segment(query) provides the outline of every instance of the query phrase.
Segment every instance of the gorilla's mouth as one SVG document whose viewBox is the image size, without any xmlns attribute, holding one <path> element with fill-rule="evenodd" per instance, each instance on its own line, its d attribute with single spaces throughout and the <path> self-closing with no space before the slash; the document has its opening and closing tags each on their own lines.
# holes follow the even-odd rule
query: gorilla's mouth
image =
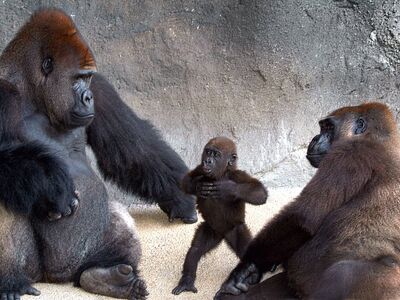
<svg viewBox="0 0 400 300">
<path fill-rule="evenodd" d="M 322 154 L 307 154 L 306 157 L 310 163 L 313 167 L 318 168 L 326 153 Z"/>
<path fill-rule="evenodd" d="M 81 115 L 83 114 L 73 113 L 72 112 L 72 116 L 75 118 L 84 120 L 93 118 L 94 117 L 94 113 L 87 114 Z"/>
<path fill-rule="evenodd" d="M 68 124 L 73 127 L 77 127 L 86 126 L 90 124 L 93 120 L 95 116 L 95 114 L 94 113 L 82 114 L 76 112 L 72 112 L 70 115 L 70 120 L 69 118 Z"/>
<path fill-rule="evenodd" d="M 202 166 L 202 168 L 203 172 L 207 174 L 211 173 L 212 169 L 205 166 Z"/>
</svg>

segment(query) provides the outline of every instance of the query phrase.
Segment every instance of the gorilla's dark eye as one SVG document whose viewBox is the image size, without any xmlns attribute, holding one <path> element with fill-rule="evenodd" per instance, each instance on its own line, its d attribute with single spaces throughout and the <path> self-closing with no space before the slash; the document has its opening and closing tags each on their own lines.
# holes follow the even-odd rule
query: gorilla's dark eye
<svg viewBox="0 0 400 300">
<path fill-rule="evenodd" d="M 46 58 L 45 58 L 42 64 L 42 71 L 44 75 L 49 75 L 53 70 L 53 62 L 52 58 L 48 57 Z"/>
<path fill-rule="evenodd" d="M 367 124 L 365 120 L 362 118 L 360 118 L 356 120 L 356 123 L 354 132 L 356 135 L 361 134 L 365 132 L 367 128 Z"/>
</svg>

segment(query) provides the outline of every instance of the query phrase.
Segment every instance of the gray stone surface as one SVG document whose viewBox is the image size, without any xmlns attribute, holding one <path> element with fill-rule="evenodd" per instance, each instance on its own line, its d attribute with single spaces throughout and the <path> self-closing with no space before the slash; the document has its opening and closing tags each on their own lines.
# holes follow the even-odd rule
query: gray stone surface
<svg viewBox="0 0 400 300">
<path fill-rule="evenodd" d="M 269 187 L 302 186 L 314 172 L 305 161 L 306 145 L 318 129 L 317 120 L 328 112 L 340 106 L 359 103 L 367 99 L 386 102 L 400 119 L 399 87 L 400 83 L 398 68 L 400 61 L 400 1 L 344 0 L 263 0 L 180 1 L 176 0 L 128 1 L 68 1 L 0 0 L 0 49 L 4 47 L 19 27 L 37 7 L 50 5 L 62 8 L 72 16 L 94 51 L 100 71 L 110 79 L 126 102 L 142 117 L 150 119 L 161 131 L 166 140 L 181 154 L 191 168 L 197 163 L 202 148 L 209 138 L 218 135 L 226 135 L 238 142 L 240 166 L 261 178 Z"/>
</svg>

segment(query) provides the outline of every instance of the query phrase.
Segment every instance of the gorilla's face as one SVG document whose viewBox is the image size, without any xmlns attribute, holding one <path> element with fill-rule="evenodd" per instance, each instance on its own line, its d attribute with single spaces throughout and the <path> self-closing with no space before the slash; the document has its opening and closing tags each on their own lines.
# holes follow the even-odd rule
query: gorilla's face
<svg viewBox="0 0 400 300">
<path fill-rule="evenodd" d="M 92 71 L 80 70 L 79 74 L 74 81 L 73 85 L 74 103 L 73 107 L 69 114 L 70 119 L 69 120 L 70 125 L 79 127 L 82 126 L 86 126 L 90 124 L 94 117 L 94 106 L 93 95 L 90 89 L 90 83 L 93 73 Z"/>
<path fill-rule="evenodd" d="M 44 109 L 50 120 L 55 126 L 60 125 L 65 128 L 71 128 L 85 126 L 89 125 L 94 117 L 94 101 L 90 86 L 91 79 L 96 70 L 95 66 L 87 65 L 81 65 L 81 53 L 74 53 L 71 48 L 69 53 L 47 51 L 42 57 L 40 68 L 40 78 L 36 94 Z"/>
<path fill-rule="evenodd" d="M 334 113 L 319 121 L 320 133 L 313 138 L 308 147 L 307 154 L 307 158 L 313 167 L 318 168 L 325 155 L 328 154 L 334 142 L 355 137 L 364 134 L 367 129 L 367 118 L 361 114 L 350 113 L 344 114 L 336 110 Z"/>
<path fill-rule="evenodd" d="M 92 76 L 96 71 L 95 61 L 91 51 L 83 39 L 70 18 L 64 15 L 55 13 L 49 16 L 52 27 L 36 24 L 31 26 L 32 38 L 30 42 L 31 48 L 25 56 L 25 60 L 29 61 L 29 65 L 24 67 L 30 92 L 38 109 L 47 115 L 52 125 L 66 129 L 88 125 L 94 119 L 94 101 L 90 86 Z M 29 22 L 26 26 L 30 26 Z"/>
<path fill-rule="evenodd" d="M 236 148 L 235 144 L 230 140 L 226 138 L 222 137 L 218 137 L 210 140 L 205 147 L 202 154 L 202 159 L 201 163 L 204 176 L 209 178 L 218 180 L 222 178 L 227 171 L 236 169 L 236 163 L 237 159 Z"/>
<path fill-rule="evenodd" d="M 334 119 L 329 117 L 324 119 L 319 122 L 320 128 L 320 134 L 316 135 L 311 141 L 308 147 L 307 154 L 307 158 L 313 167 L 318 168 L 320 163 L 324 157 L 330 149 L 334 138 L 335 132 L 335 128 Z"/>
</svg>

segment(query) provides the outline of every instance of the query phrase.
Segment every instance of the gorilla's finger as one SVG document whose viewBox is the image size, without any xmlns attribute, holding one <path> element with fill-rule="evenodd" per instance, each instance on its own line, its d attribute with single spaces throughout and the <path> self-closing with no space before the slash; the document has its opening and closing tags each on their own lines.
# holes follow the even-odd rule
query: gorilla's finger
<svg viewBox="0 0 400 300">
<path fill-rule="evenodd" d="M 222 293 L 227 294 L 238 295 L 242 293 L 242 291 L 236 287 L 233 283 L 225 284 L 222 290 Z"/>
<path fill-rule="evenodd" d="M 74 198 L 71 204 L 72 214 L 76 212 L 77 211 L 79 206 L 79 202 L 78 198 Z"/>
<path fill-rule="evenodd" d="M 72 209 L 69 207 L 67 207 L 65 211 L 62 215 L 62 216 L 66 217 L 71 215 L 72 213 Z"/>
<path fill-rule="evenodd" d="M 216 199 L 220 199 L 221 197 L 220 193 L 217 191 L 213 191 L 212 193 L 211 191 L 208 197 L 211 198 Z"/>
<path fill-rule="evenodd" d="M 201 191 L 213 191 L 218 190 L 218 187 L 216 186 L 203 186 L 201 189 Z"/>
<path fill-rule="evenodd" d="M 24 290 L 25 295 L 26 294 L 36 296 L 38 296 L 42 293 L 39 290 L 31 286 L 30 286 L 28 287 Z"/>
<path fill-rule="evenodd" d="M 50 221 L 54 221 L 58 220 L 62 217 L 61 213 L 57 212 L 49 212 L 48 215 L 48 220 Z"/>
<path fill-rule="evenodd" d="M 173 222 L 176 217 L 175 213 L 171 212 L 168 217 L 169 217 L 169 222 Z"/>
<path fill-rule="evenodd" d="M 248 286 L 247 284 L 240 282 L 236 284 L 236 287 L 243 292 L 247 292 L 249 287 Z"/>
</svg>

